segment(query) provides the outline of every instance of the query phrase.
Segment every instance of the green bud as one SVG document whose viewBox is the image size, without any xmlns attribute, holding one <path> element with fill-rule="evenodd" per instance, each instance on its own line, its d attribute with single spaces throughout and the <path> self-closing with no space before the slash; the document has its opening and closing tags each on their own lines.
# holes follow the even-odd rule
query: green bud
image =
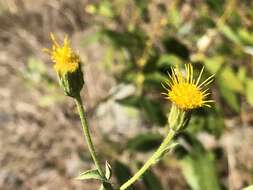
<svg viewBox="0 0 253 190">
<path fill-rule="evenodd" d="M 174 104 L 173 103 L 168 117 L 169 127 L 171 129 L 178 132 L 186 128 L 190 120 L 191 116 L 191 111 L 189 110 L 184 110 L 179 108 Z"/>
<path fill-rule="evenodd" d="M 78 68 L 74 71 L 62 73 L 58 73 L 58 75 L 59 81 L 61 86 L 64 90 L 65 95 L 72 97 L 75 97 L 79 96 L 80 92 L 82 89 L 84 84 L 83 73 L 81 69 L 81 64 L 79 64 Z"/>
</svg>

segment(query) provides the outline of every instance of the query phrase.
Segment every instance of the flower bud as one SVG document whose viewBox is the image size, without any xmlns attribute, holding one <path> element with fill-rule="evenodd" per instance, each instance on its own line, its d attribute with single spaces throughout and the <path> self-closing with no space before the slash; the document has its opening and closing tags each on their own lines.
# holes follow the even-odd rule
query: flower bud
<svg viewBox="0 0 253 190">
<path fill-rule="evenodd" d="M 185 129 L 189 122 L 191 117 L 191 111 L 187 110 L 184 110 L 179 108 L 174 104 L 173 103 L 168 117 L 169 127 L 171 129 L 177 132 L 181 131 L 181 130 Z"/>
<path fill-rule="evenodd" d="M 81 68 L 81 66 L 79 63 L 79 67 L 73 72 L 57 73 L 58 75 L 59 80 L 60 84 L 64 91 L 65 95 L 72 97 L 77 97 L 80 93 L 84 84 L 83 75 Z"/>
<path fill-rule="evenodd" d="M 52 48 L 51 50 L 47 49 L 46 50 L 51 56 L 52 61 L 55 63 L 54 68 L 58 76 L 60 84 L 63 89 L 65 94 L 71 97 L 75 97 L 79 96 L 81 90 L 84 84 L 83 74 L 81 68 L 81 61 L 79 57 L 71 48 L 67 37 L 65 37 L 63 45 L 59 45 L 55 38 L 53 34 L 51 34 L 51 39 L 53 43 Z"/>
</svg>

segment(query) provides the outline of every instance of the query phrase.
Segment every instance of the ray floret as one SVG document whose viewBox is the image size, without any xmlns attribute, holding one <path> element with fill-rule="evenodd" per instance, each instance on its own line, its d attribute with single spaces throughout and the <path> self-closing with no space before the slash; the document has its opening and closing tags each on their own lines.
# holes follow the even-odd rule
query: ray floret
<svg viewBox="0 0 253 190">
<path fill-rule="evenodd" d="M 212 100 L 205 99 L 209 96 L 207 85 L 211 83 L 214 79 L 214 75 L 212 75 L 202 82 L 200 82 L 204 70 L 204 66 L 201 70 L 199 75 L 196 80 L 195 78 L 194 80 L 193 71 L 193 66 L 190 64 L 185 64 L 185 75 L 184 73 L 180 71 L 178 67 L 174 68 L 171 68 L 171 74 L 168 73 L 169 77 L 169 80 L 164 82 L 163 86 L 167 92 L 162 94 L 166 95 L 166 99 L 168 99 L 178 107 L 181 109 L 185 110 L 194 109 L 196 108 L 205 106 L 210 107 L 210 103 L 214 101 Z"/>
</svg>

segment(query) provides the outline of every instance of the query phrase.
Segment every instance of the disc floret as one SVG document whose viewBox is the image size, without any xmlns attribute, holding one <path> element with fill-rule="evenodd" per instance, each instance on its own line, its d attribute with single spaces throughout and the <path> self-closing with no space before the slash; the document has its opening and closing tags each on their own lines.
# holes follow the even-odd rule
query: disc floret
<svg viewBox="0 0 253 190">
<path fill-rule="evenodd" d="M 186 64 L 185 67 L 185 74 L 184 76 L 182 72 L 180 72 L 178 66 L 177 68 L 173 68 L 171 69 L 172 73 L 170 74 L 169 75 L 169 80 L 165 82 L 167 84 L 163 86 L 167 91 L 165 94 L 167 99 L 168 99 L 179 108 L 185 110 L 189 110 L 205 106 L 210 107 L 210 102 L 213 102 L 213 100 L 206 100 L 207 96 L 211 93 L 207 93 L 208 90 L 209 89 L 205 87 L 212 82 L 214 77 L 213 75 L 209 77 L 201 83 L 200 82 L 201 77 L 204 69 L 204 67 L 202 68 L 200 73 L 197 79 L 194 79 L 193 74 L 193 68 L 191 64 Z"/>
</svg>

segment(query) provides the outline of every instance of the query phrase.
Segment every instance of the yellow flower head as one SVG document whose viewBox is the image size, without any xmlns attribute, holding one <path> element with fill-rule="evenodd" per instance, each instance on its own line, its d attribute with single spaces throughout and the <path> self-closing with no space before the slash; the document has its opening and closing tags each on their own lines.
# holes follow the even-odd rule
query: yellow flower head
<svg viewBox="0 0 253 190">
<path fill-rule="evenodd" d="M 163 86 L 167 91 L 167 93 L 162 93 L 165 94 L 167 99 L 168 99 L 174 103 L 177 107 L 181 109 L 186 110 L 192 109 L 204 106 L 210 107 L 209 103 L 214 101 L 212 100 L 206 100 L 206 97 L 211 93 L 207 93 L 208 88 L 204 89 L 207 85 L 211 83 L 213 80 L 214 75 L 211 76 L 201 83 L 200 82 L 201 77 L 204 69 L 204 66 L 202 69 L 196 81 L 193 77 L 193 68 L 191 64 L 186 64 L 185 67 L 186 74 L 184 77 L 182 72 L 180 72 L 178 67 L 176 68 L 172 68 L 172 74 L 169 74 L 170 80 L 165 82 L 167 86 Z"/>
<path fill-rule="evenodd" d="M 47 49 L 44 50 L 49 53 L 51 56 L 52 61 L 55 62 L 54 67 L 57 73 L 60 84 L 63 89 L 65 94 L 72 97 L 76 97 L 79 95 L 84 83 L 83 75 L 81 67 L 81 61 L 78 55 L 74 53 L 70 47 L 69 42 L 67 37 L 65 37 L 63 45 L 59 45 L 55 38 L 53 34 L 50 34 L 51 39 L 53 43 L 52 48 L 51 50 Z"/>
<path fill-rule="evenodd" d="M 50 36 L 53 44 L 51 50 L 47 49 L 45 50 L 50 53 L 52 61 L 55 63 L 54 66 L 55 69 L 57 73 L 58 73 L 61 75 L 69 72 L 72 73 L 76 71 L 79 67 L 80 62 L 81 63 L 80 59 L 78 55 L 74 53 L 70 46 L 69 41 L 67 37 L 65 37 L 64 42 L 62 46 L 57 42 L 55 37 L 51 32 Z"/>
</svg>

